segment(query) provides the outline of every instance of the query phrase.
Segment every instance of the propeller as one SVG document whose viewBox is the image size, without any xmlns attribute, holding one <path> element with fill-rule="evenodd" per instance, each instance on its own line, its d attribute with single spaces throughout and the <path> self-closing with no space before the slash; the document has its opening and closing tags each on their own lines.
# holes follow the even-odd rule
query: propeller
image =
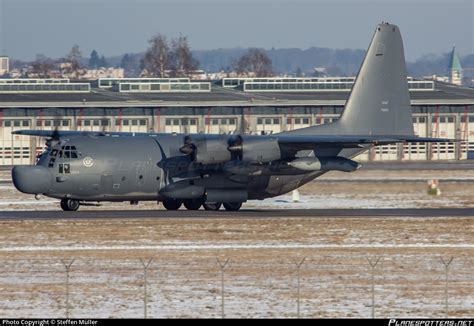
<svg viewBox="0 0 474 326">
<path fill-rule="evenodd" d="M 49 147 L 50 147 L 61 141 L 60 138 L 61 136 L 59 131 L 59 127 L 61 123 L 62 119 L 62 117 L 60 114 L 56 114 L 54 119 L 53 122 L 54 129 L 52 134 L 46 141 L 46 146 Z"/>
<path fill-rule="evenodd" d="M 242 150 L 242 137 L 239 135 L 231 135 L 227 140 L 227 149 L 231 154 L 230 160 L 242 160 L 243 155 Z M 193 158 L 194 159 L 196 158 L 197 142 L 202 141 L 213 141 L 212 139 L 206 140 L 192 139 L 191 136 L 185 136 L 184 143 L 179 149 L 180 152 Z"/>
<path fill-rule="evenodd" d="M 242 145 L 243 141 L 241 136 L 239 135 L 232 135 L 228 141 L 228 145 L 229 143 L 228 149 L 231 153 L 231 160 L 242 160 L 243 156 Z"/>
<path fill-rule="evenodd" d="M 184 145 L 179 148 L 179 151 L 184 154 L 187 155 L 192 156 L 195 151 L 196 147 L 192 140 L 190 136 L 186 136 L 184 140 Z"/>
</svg>

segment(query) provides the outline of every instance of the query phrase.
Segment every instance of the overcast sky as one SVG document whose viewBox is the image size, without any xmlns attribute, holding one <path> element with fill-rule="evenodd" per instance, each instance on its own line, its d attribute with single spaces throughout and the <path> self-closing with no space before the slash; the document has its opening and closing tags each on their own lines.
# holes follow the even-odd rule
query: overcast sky
<svg viewBox="0 0 474 326">
<path fill-rule="evenodd" d="M 75 43 L 79 44 L 85 57 L 94 49 L 107 56 L 142 51 L 147 47 L 147 41 L 153 34 L 160 33 L 173 37 L 181 34 L 188 36 L 192 49 L 207 49 L 241 47 L 285 48 L 289 47 L 306 48 L 313 46 L 320 47 L 366 49 L 377 22 L 386 21 L 399 25 L 403 35 L 407 60 L 413 60 L 424 54 L 448 52 L 454 43 L 462 55 L 474 53 L 474 0 L 332 0 L 326 1 L 310 0 L 111 0 L 0 0 L 0 53 L 19 59 L 33 59 L 37 53 L 55 57 L 64 56 Z"/>
</svg>

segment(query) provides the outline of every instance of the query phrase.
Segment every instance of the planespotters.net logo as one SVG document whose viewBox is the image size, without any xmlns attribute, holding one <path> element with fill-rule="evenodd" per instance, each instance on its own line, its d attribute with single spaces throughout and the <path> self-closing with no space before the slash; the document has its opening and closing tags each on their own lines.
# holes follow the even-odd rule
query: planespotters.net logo
<svg viewBox="0 0 474 326">
<path fill-rule="evenodd" d="M 406 320 L 390 319 L 388 325 L 389 326 L 474 326 L 474 320 L 448 320 L 450 319 L 442 320 Z"/>
</svg>

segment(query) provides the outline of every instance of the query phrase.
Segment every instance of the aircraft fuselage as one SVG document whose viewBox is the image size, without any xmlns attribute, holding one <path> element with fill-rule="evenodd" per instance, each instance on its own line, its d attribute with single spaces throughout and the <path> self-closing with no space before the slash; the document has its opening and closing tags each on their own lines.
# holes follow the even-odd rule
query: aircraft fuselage
<svg viewBox="0 0 474 326">
<path fill-rule="evenodd" d="M 16 187 L 22 192 L 43 195 L 60 199 L 68 198 L 83 201 L 139 201 L 152 200 L 163 201 L 170 198 L 183 200 L 200 198 L 205 195 L 215 198 L 214 202 L 221 202 L 228 197 L 243 201 L 250 199 L 262 199 L 279 195 L 290 191 L 313 179 L 322 172 L 296 170 L 282 161 L 278 168 L 266 165 L 252 164 L 238 164 L 237 169 L 244 171 L 229 170 L 225 164 L 196 164 L 189 156 L 178 151 L 184 141 L 184 135 L 161 135 L 153 137 L 77 137 L 52 145 L 41 156 L 35 166 L 16 166 L 13 171 L 13 180 Z"/>
</svg>

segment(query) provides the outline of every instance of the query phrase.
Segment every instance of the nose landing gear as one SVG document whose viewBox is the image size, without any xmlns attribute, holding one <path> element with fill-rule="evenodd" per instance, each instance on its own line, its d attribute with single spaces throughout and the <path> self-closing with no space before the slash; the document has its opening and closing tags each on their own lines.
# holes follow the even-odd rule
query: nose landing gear
<svg viewBox="0 0 474 326">
<path fill-rule="evenodd" d="M 60 203 L 61 208 L 65 211 L 77 211 L 80 205 L 79 201 L 78 200 L 68 199 L 64 198 L 66 199 L 62 199 Z"/>
</svg>

